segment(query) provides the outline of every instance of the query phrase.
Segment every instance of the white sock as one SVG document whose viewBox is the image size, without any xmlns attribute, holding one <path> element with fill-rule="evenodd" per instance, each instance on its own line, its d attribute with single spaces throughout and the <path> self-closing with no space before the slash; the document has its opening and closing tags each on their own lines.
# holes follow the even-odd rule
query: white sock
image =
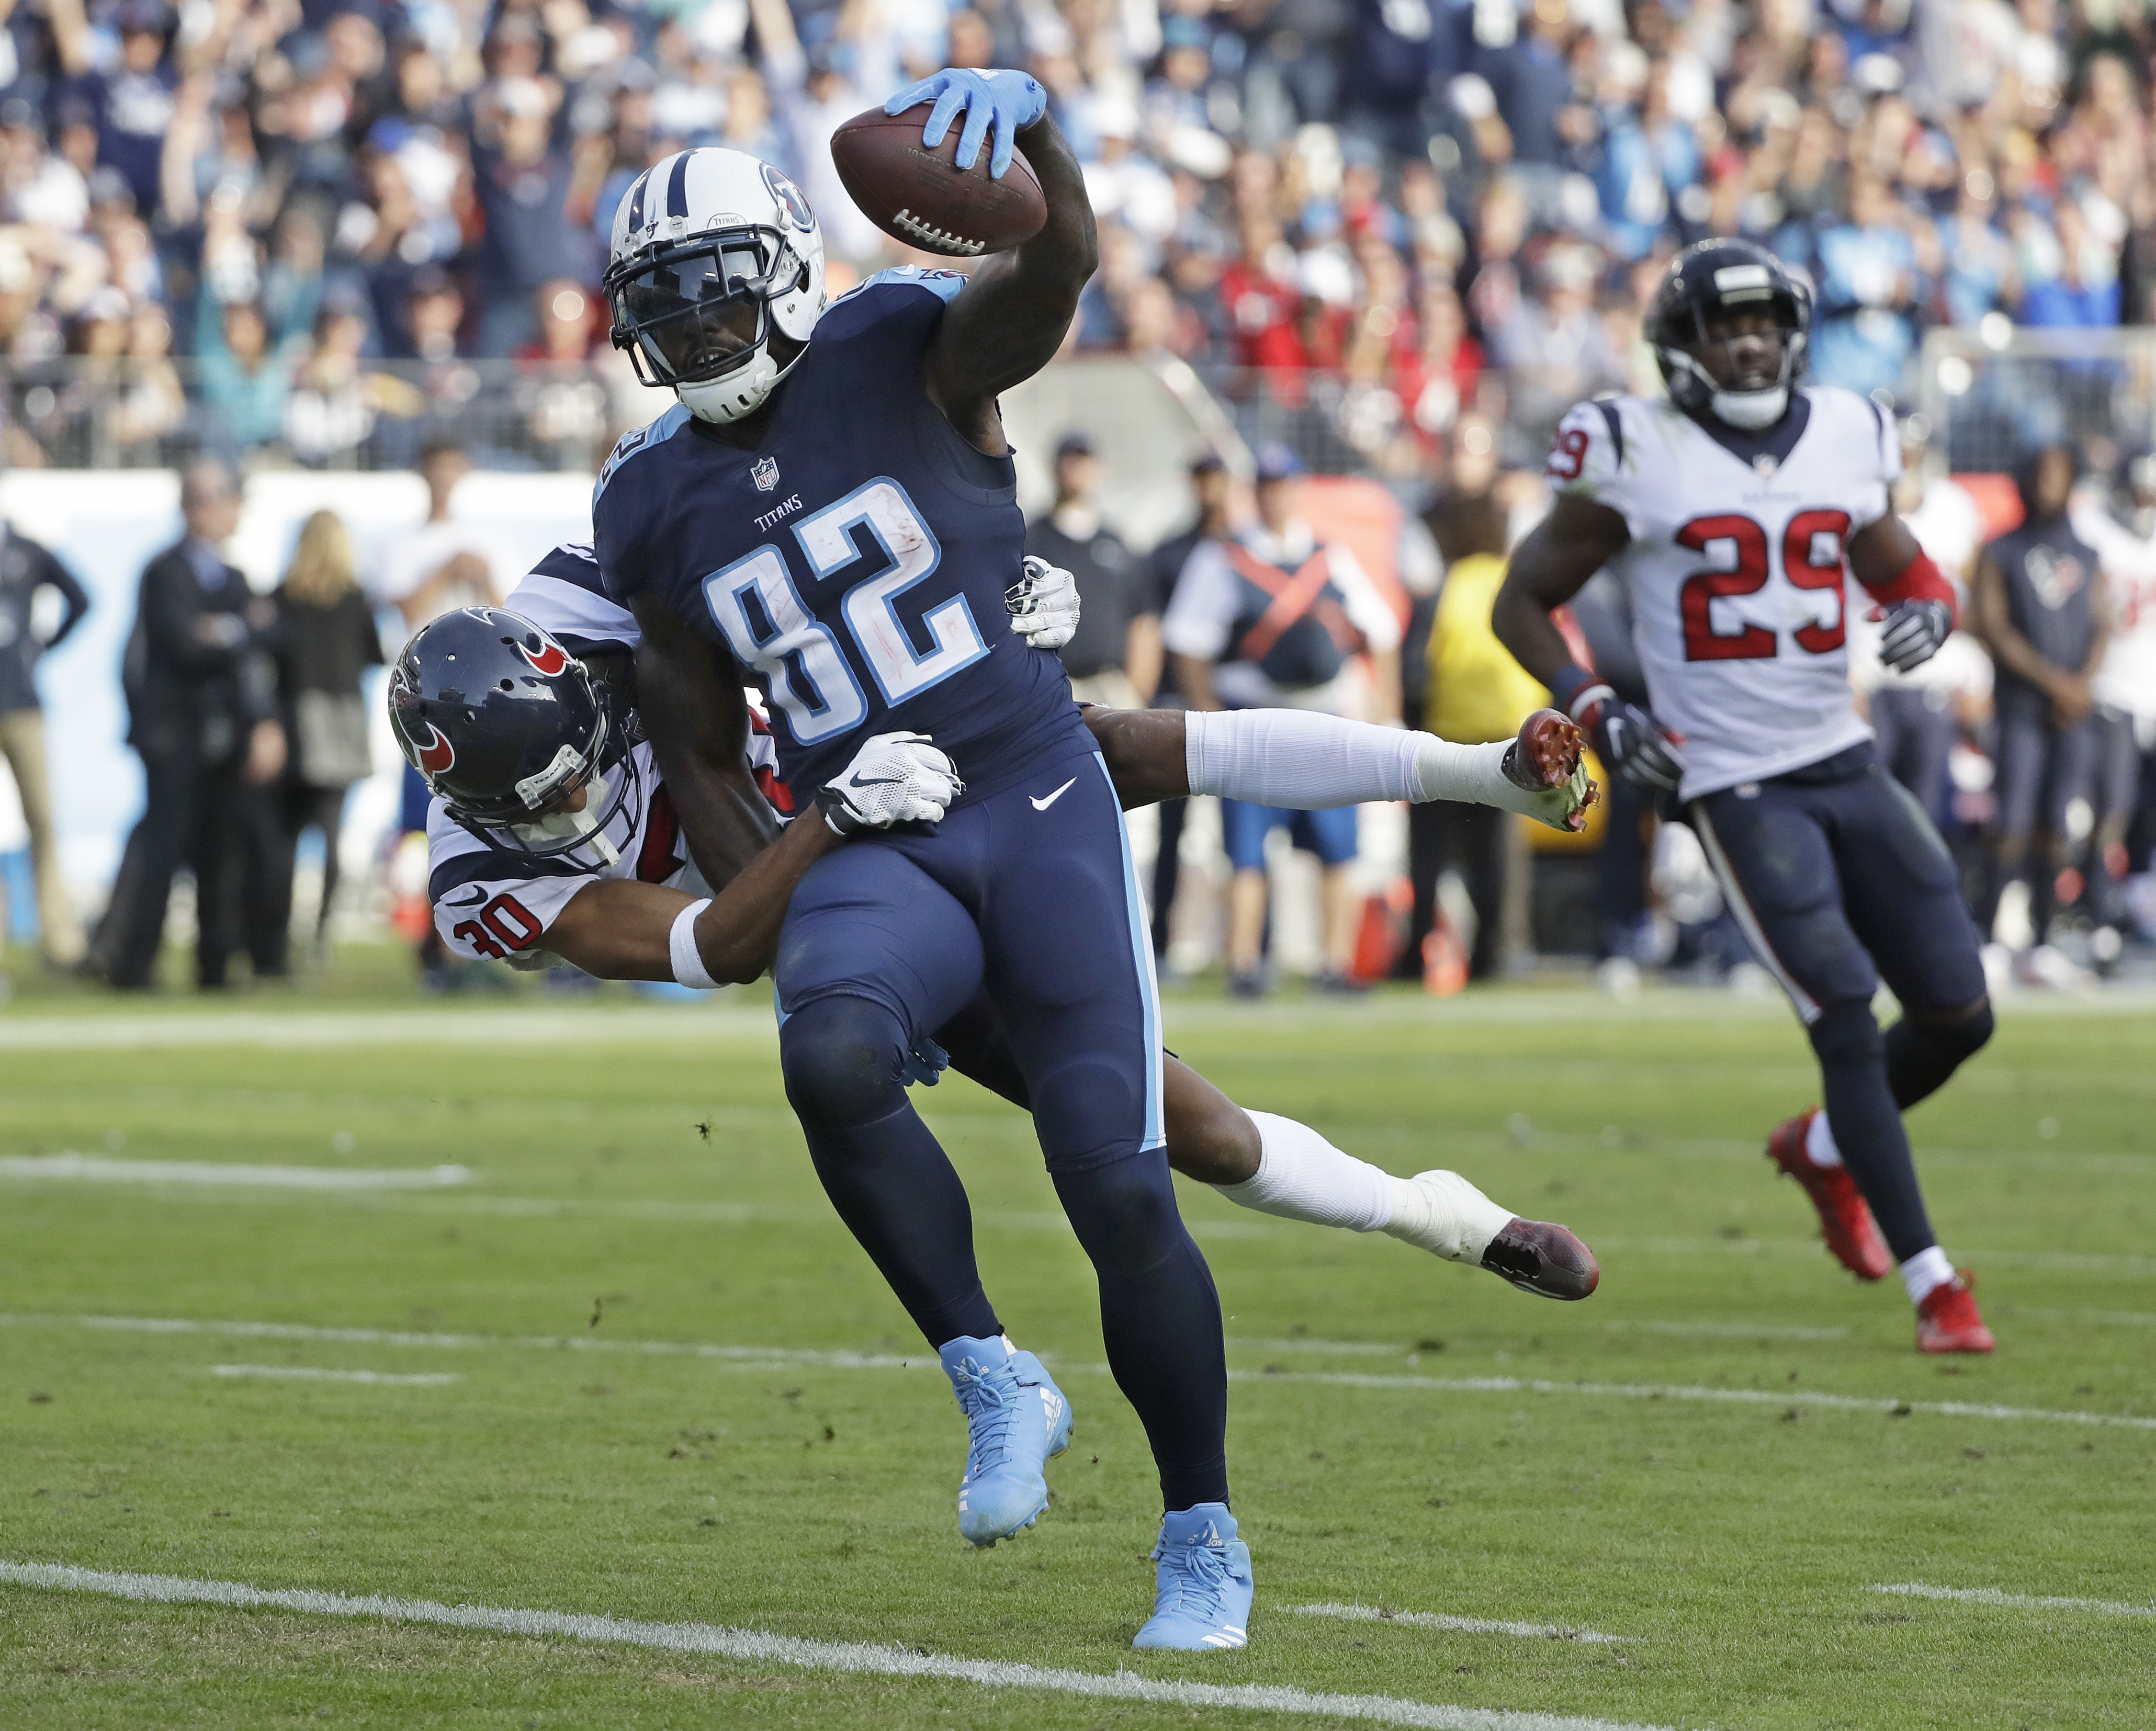
<svg viewBox="0 0 2156 1731">
<path fill-rule="evenodd" d="M 1492 1239 L 1514 1218 L 1511 1212 L 1492 1201 L 1460 1174 L 1435 1169 L 1408 1179 L 1390 1179 L 1394 1197 L 1394 1217 L 1385 1228 L 1389 1235 L 1452 1261 L 1477 1266 Z"/>
<path fill-rule="evenodd" d="M 1377 1167 L 1346 1154 L 1308 1126 L 1269 1113 L 1252 1111 L 1247 1114 L 1260 1133 L 1261 1145 L 1260 1169 L 1255 1177 L 1235 1184 L 1214 1186 L 1221 1194 L 1242 1206 L 1278 1217 L 1367 1232 L 1388 1227 L 1393 1215 L 1393 1186 L 1401 1183 Z"/>
<path fill-rule="evenodd" d="M 1528 810 L 1534 796 L 1514 786 L 1503 773 L 1503 761 L 1514 742 L 1511 740 L 1465 745 L 1424 733 L 1413 736 L 1416 742 L 1417 799 L 1481 804 L 1513 810 Z"/>
<path fill-rule="evenodd" d="M 1807 1131 L 1804 1148 L 1806 1157 L 1813 1165 L 1822 1168 L 1840 1167 L 1843 1163 L 1826 1112 L 1822 1109 L 1814 1114 Z"/>
<path fill-rule="evenodd" d="M 1935 1246 L 1921 1251 L 1900 1265 L 1900 1272 L 1912 1305 L 1919 1305 L 1935 1289 L 1953 1281 L 1955 1271 L 1952 1263 L 1942 1249 Z"/>
<path fill-rule="evenodd" d="M 1280 709 L 1255 709 L 1233 711 L 1186 711 L 1186 776 L 1192 794 L 1215 794 L 1276 807 L 1314 809 L 1431 797 L 1417 792 L 1417 745 L 1425 736 L 1308 711 Z"/>
</svg>

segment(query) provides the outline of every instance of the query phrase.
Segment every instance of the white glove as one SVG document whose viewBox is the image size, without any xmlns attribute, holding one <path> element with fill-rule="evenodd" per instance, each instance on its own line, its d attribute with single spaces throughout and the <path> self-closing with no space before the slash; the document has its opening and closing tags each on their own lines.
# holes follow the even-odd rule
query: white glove
<svg viewBox="0 0 2156 1731">
<path fill-rule="evenodd" d="M 965 788 L 949 758 L 924 735 L 901 732 L 871 737 L 862 744 L 844 773 L 819 790 L 818 801 L 828 824 L 835 834 L 846 837 L 864 830 L 886 830 L 901 824 L 937 822 Z"/>
<path fill-rule="evenodd" d="M 1074 574 L 1036 556 L 1027 556 L 1023 562 L 1024 577 L 1006 592 L 1006 607 L 1012 618 L 1012 630 L 1025 638 L 1031 647 L 1045 650 L 1057 650 L 1070 643 L 1080 623 L 1081 603 Z"/>
</svg>

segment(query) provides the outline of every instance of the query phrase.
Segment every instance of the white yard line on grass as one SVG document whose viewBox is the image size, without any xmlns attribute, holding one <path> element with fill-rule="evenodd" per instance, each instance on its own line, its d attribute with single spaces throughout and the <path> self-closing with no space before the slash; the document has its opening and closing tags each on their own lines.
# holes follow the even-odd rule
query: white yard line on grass
<svg viewBox="0 0 2156 1731">
<path fill-rule="evenodd" d="M 1956 1589 L 1917 1583 L 1873 1585 L 1870 1590 L 1881 1594 L 1965 1602 L 2005 1608 L 2071 1610 L 2130 1617 L 2156 1618 L 2156 1605 L 2141 1605 L 2079 1598 L 2016 1595 L 1994 1589 Z"/>
<path fill-rule="evenodd" d="M 0 1158 L 0 1178 L 167 1185 L 248 1186 L 307 1190 L 431 1189 L 465 1184 L 472 1175 L 464 1165 L 445 1164 L 424 1169 L 371 1170 L 256 1164 L 113 1159 L 69 1151 L 55 1155 Z"/>
<path fill-rule="evenodd" d="M 1604 1328 L 1616 1332 L 1634 1332 L 1669 1336 L 1786 1341 L 1834 1342 L 1847 1339 L 1851 1331 L 1848 1327 L 1819 1328 L 1753 1324 L 1737 1323 L 1614 1320 L 1604 1323 Z"/>
<path fill-rule="evenodd" d="M 307 1590 L 263 1590 L 240 1583 L 0 1561 L 0 1583 L 146 1601 L 288 1610 L 306 1615 L 375 1619 L 700 1654 L 750 1665 L 775 1665 L 867 1675 L 927 1678 L 1192 1708 L 1255 1711 L 1368 1721 L 1430 1731 L 1660 1731 L 1595 1718 L 1464 1708 L 1378 1695 L 1347 1696 L 1267 1684 L 1224 1685 L 1155 1680 L 1124 1671 L 1105 1673 L 923 1653 L 894 1646 L 827 1641 L 701 1623 L 672 1623 Z"/>
<path fill-rule="evenodd" d="M 1224 1343 L 1230 1348 L 1255 1351 L 1346 1356 L 1406 1358 L 1414 1350 L 1408 1345 L 1363 1342 L 1344 1342 L 1304 1338 L 1273 1338 L 1227 1337 Z"/>
<path fill-rule="evenodd" d="M 197 1334 L 439 1348 L 597 1351 L 706 1359 L 750 1369 L 805 1365 L 839 1369 L 920 1369 L 937 1366 L 927 1352 L 906 1356 L 728 1344 L 610 1338 L 590 1336 L 520 1337 L 326 1328 L 274 1323 L 30 1313 L 0 1315 L 0 1326 L 50 1326 L 155 1334 Z M 1445 1393 L 1530 1394 L 1578 1398 L 1604 1397 L 1743 1405 L 2058 1423 L 2156 1431 L 2156 1417 L 1958 1402 L 1851 1396 L 1789 1389 L 1573 1381 L 1510 1377 L 1445 1378 L 1411 1374 L 1230 1370 L 1230 1381 Z M 1108 1374 L 1106 1364 L 1068 1362 L 1049 1356 L 1056 1370 L 1064 1374 Z"/>
<path fill-rule="evenodd" d="M 2005 1420 L 2048 1421 L 2156 1431 L 2156 1418 L 2071 1410 L 2022 1408 L 1990 1404 L 1897 1400 L 1892 1397 L 1857 1397 L 1793 1390 L 1606 1383 L 1499 1377 L 1455 1379 L 1345 1373 L 1231 1372 L 1229 1380 L 1454 1392 L 1526 1393 L 1577 1397 L 1611 1397 L 1691 1402 L 1727 1403 L 1804 1409 L 1815 1408 L 1904 1415 L 1914 1413 Z"/>
<path fill-rule="evenodd" d="M 244 1364 L 217 1364 L 208 1367 L 213 1376 L 232 1379 L 260 1379 L 413 1386 L 441 1386 L 462 1381 L 461 1374 L 449 1373 L 395 1374 L 372 1370 Z"/>
<path fill-rule="evenodd" d="M 757 1004 L 695 1005 L 662 1009 L 633 1006 L 587 1009 L 506 1007 L 470 1011 L 418 1008 L 377 1011 L 313 1011 L 0 1017 L 0 1052 L 129 1050 L 236 1045 L 280 1049 L 336 1049 L 388 1045 L 535 1047 L 621 1044 L 643 1045 L 662 1040 L 707 1041 L 716 1036 L 760 1037 L 775 1046 L 777 1030 L 767 998 Z"/>
<path fill-rule="evenodd" d="M 1295 1614 L 1359 1621 L 1376 1621 L 1453 1632 L 1502 1635 L 1522 1638 L 1560 1640 L 1586 1643 L 1621 1643 L 1633 1639 L 1572 1626 L 1470 1618 L 1440 1613 L 1398 1611 L 1366 1605 L 1322 1603 L 1286 1607 Z"/>
</svg>

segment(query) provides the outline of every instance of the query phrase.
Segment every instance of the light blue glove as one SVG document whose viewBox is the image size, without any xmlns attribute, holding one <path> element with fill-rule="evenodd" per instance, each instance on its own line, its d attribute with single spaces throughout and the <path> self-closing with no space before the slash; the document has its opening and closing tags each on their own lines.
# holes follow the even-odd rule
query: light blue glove
<svg viewBox="0 0 2156 1731">
<path fill-rule="evenodd" d="M 960 170 L 972 168 L 993 121 L 996 128 L 988 169 L 992 178 L 1001 179 L 1011 162 L 1017 131 L 1038 121 L 1046 111 L 1046 90 L 1035 79 L 1020 71 L 946 69 L 892 95 L 884 105 L 886 115 L 896 115 L 932 98 L 934 105 L 923 131 L 922 145 L 932 151 L 942 143 L 952 121 L 963 110 L 965 120 L 954 162 Z"/>
</svg>

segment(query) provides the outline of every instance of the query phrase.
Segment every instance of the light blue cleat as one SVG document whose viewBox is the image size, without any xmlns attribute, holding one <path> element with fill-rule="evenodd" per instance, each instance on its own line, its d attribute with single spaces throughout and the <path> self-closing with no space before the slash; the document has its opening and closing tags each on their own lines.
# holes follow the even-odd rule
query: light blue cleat
<svg viewBox="0 0 2156 1731">
<path fill-rule="evenodd" d="M 1134 1647 L 1199 1651 L 1239 1648 L 1247 1645 L 1247 1624 L 1255 1592 L 1249 1547 L 1237 1538 L 1237 1523 L 1224 1503 L 1210 1502 L 1164 1515 L 1159 1541 L 1152 1554 L 1157 1564 L 1157 1597 L 1152 1615 L 1134 1637 Z"/>
<path fill-rule="evenodd" d="M 941 1359 L 969 1423 L 969 1451 L 957 1501 L 961 1534 L 976 1546 L 988 1547 L 1034 1523 L 1049 1503 L 1043 1466 L 1069 1447 L 1073 1425 L 1070 1405 L 1034 1353 L 1014 1348 L 1005 1338 L 960 1338 L 941 1348 Z"/>
</svg>

